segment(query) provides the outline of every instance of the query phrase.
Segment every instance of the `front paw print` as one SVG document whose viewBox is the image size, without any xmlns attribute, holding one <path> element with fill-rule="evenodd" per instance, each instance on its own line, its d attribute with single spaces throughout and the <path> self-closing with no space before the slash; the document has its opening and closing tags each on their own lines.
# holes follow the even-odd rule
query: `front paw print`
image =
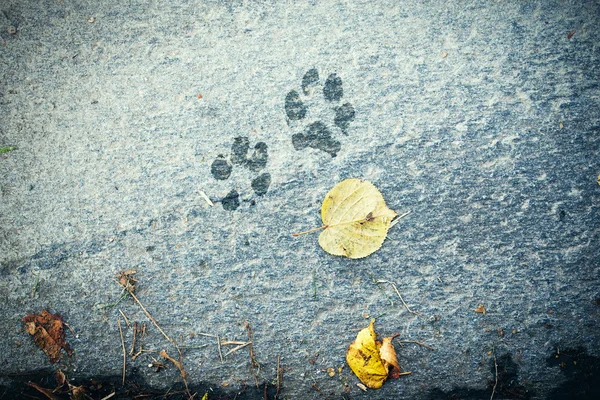
<svg viewBox="0 0 600 400">
<path fill-rule="evenodd" d="M 344 95 L 342 79 L 334 73 L 330 74 L 321 88 L 318 70 L 314 68 L 306 72 L 301 83 L 302 94 L 295 90 L 291 90 L 286 96 L 284 106 L 288 121 L 304 121 L 310 113 L 309 108 L 306 103 L 317 89 L 321 89 L 324 99 L 328 105 L 332 105 L 330 109 L 333 113 L 328 117 L 333 121 L 333 125 L 346 136 L 349 126 L 355 115 L 354 107 L 349 103 L 339 104 Z M 301 150 L 309 147 L 323 151 L 335 157 L 341 148 L 341 143 L 335 139 L 332 130 L 320 120 L 305 123 L 303 131 L 292 135 L 292 142 L 295 150 Z"/>
<path fill-rule="evenodd" d="M 235 137 L 231 149 L 231 153 L 228 161 L 223 155 L 219 155 L 213 162 L 211 166 L 211 173 L 216 180 L 227 180 L 230 176 L 233 169 L 233 165 L 239 165 L 244 167 L 253 172 L 258 173 L 266 167 L 268 160 L 268 147 L 264 142 L 260 142 L 255 145 L 251 156 L 247 157 L 250 149 L 250 144 L 247 137 Z M 251 181 L 251 187 L 256 195 L 261 196 L 267 193 L 269 187 L 271 182 L 271 175 L 266 172 L 258 175 Z M 235 211 L 240 205 L 239 193 L 233 188 L 221 201 L 223 208 L 229 211 Z"/>
</svg>

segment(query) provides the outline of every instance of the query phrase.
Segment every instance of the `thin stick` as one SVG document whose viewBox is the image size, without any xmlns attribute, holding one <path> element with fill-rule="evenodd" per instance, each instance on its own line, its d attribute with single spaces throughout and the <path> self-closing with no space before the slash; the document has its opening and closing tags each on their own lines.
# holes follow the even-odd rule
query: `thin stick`
<svg viewBox="0 0 600 400">
<path fill-rule="evenodd" d="M 221 350 L 221 346 L 220 339 L 218 335 L 216 335 L 217 345 L 219 356 L 222 363 L 223 361 L 223 355 Z"/>
<path fill-rule="evenodd" d="M 126 351 L 124 342 L 122 329 L 120 321 L 120 319 L 117 319 L 119 329 L 123 352 L 123 369 L 122 380 L 122 384 L 123 388 L 125 386 L 126 366 Z"/>
<path fill-rule="evenodd" d="M 130 327 L 130 325 L 129 321 L 125 315 L 122 311 L 123 310 L 119 309 L 120 314 L 122 315 L 127 325 L 127 327 Z"/>
<path fill-rule="evenodd" d="M 386 280 L 378 280 L 377 283 L 389 283 L 393 288 L 408 312 L 421 317 L 421 318 L 425 318 L 419 313 L 411 310 L 403 299 L 396 286 L 394 283 Z"/>
<path fill-rule="evenodd" d="M 73 335 L 73 336 L 77 337 L 77 335 L 74 330 L 70 327 L 70 325 L 63 321 L 63 324 L 70 330 Z"/>
<path fill-rule="evenodd" d="M 234 341 L 225 341 L 221 343 L 222 347 L 224 345 L 237 345 L 248 344 L 248 342 Z"/>
<path fill-rule="evenodd" d="M 58 396 L 54 396 L 53 391 L 50 389 L 46 389 L 37 384 L 33 382 L 27 382 L 26 384 L 29 386 L 34 388 L 51 400 L 59 400 Z"/>
<path fill-rule="evenodd" d="M 137 333 L 138 327 L 138 323 L 134 321 L 133 337 L 131 349 L 129 355 L 132 356 L 133 356 L 135 348 Z"/>
<path fill-rule="evenodd" d="M 173 340 L 162 330 L 156 321 L 152 316 L 146 309 L 138 299 L 135 295 L 132 290 L 128 289 L 129 293 L 142 309 L 146 315 L 153 323 L 156 327 L 167 340 L 171 343 L 177 347 L 177 346 Z"/>
<path fill-rule="evenodd" d="M 181 375 L 186 389 L 186 393 L 190 399 L 192 398 L 191 394 L 189 391 L 187 381 L 187 375 L 185 370 L 181 361 L 178 361 L 173 358 L 167 354 L 165 350 L 160 350 L 162 351 L 158 354 L 161 356 L 166 359 L 170 361 L 176 366 L 179 371 Z M 180 352 L 180 356 L 181 358 L 181 354 Z"/>
<path fill-rule="evenodd" d="M 491 395 L 490 400 L 494 400 L 493 399 L 496 389 L 498 382 L 498 367 L 497 360 L 495 350 L 495 348 L 493 352 L 494 357 L 495 375 L 495 383 L 493 387 L 493 390 Z"/>
<path fill-rule="evenodd" d="M 253 343 L 251 342 L 247 342 L 234 348 L 227 352 L 225 355 L 226 356 L 234 352 L 251 344 Z"/>
<path fill-rule="evenodd" d="M 278 398 L 281 387 L 283 376 L 283 371 L 280 366 L 280 355 L 278 355 L 277 362 L 277 388 L 274 400 L 277 400 Z"/>
<path fill-rule="evenodd" d="M 399 343 L 413 343 L 418 345 L 424 347 L 428 348 L 432 350 L 436 350 L 433 347 L 421 342 L 413 340 L 400 340 Z"/>
<path fill-rule="evenodd" d="M 250 325 L 249 322 L 245 322 L 245 326 L 247 330 L 248 340 L 250 343 L 248 349 L 249 347 L 249 354 L 251 361 L 251 369 L 255 380 L 256 386 L 258 389 L 258 379 L 257 374 L 255 371 L 256 367 L 260 368 L 260 364 L 256 361 L 253 350 L 252 341 L 252 330 Z"/>
<path fill-rule="evenodd" d="M 409 211 L 401 215 L 396 218 L 391 222 L 389 227 L 390 229 L 396 224 L 400 221 L 399 220 L 405 217 L 411 213 L 411 211 Z"/>
<path fill-rule="evenodd" d="M 200 189 L 199 188 L 199 193 L 203 199 L 207 202 L 209 206 L 213 207 L 214 205 L 214 204 L 210 199 L 205 193 L 205 192 Z"/>
<path fill-rule="evenodd" d="M 116 393 L 117 392 L 114 392 L 105 397 L 100 400 L 107 400 L 113 397 Z"/>
</svg>

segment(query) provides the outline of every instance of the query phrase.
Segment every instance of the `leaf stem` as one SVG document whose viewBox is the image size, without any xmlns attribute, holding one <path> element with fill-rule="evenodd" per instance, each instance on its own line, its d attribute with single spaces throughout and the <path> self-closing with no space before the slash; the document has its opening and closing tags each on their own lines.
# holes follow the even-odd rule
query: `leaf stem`
<svg viewBox="0 0 600 400">
<path fill-rule="evenodd" d="M 311 229 L 307 231 L 292 234 L 293 237 L 297 237 L 302 235 L 310 233 L 324 229 L 328 227 L 328 225 L 323 225 L 323 226 L 316 228 Z"/>
</svg>

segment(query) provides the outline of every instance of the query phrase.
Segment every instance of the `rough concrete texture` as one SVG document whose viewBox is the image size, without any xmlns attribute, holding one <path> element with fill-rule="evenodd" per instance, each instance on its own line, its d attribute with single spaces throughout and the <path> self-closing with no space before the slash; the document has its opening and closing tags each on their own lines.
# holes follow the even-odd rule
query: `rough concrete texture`
<svg viewBox="0 0 600 400">
<path fill-rule="evenodd" d="M 148 324 L 143 348 L 176 353 L 130 297 L 109 308 L 122 294 L 114 275 L 125 269 L 138 269 L 137 296 L 170 337 L 185 340 L 184 363 L 191 386 L 218 396 L 263 398 L 263 384 L 276 382 L 277 357 L 284 371 L 280 398 L 467 399 L 499 399 L 594 398 L 599 394 L 600 320 L 599 252 L 600 162 L 600 4 L 592 1 L 485 2 L 357 1 L 31 1 L 0 1 L 0 146 L 18 148 L 0 155 L 0 350 L 0 394 L 19 397 L 15 374 L 61 369 L 76 383 L 92 378 L 121 380 L 122 352 L 117 323 L 121 310 L 129 320 Z M 328 255 L 318 247 L 317 234 L 293 238 L 290 234 L 320 225 L 320 205 L 329 188 L 349 176 L 370 180 L 380 189 L 392 210 L 412 213 L 392 228 L 381 250 L 363 260 L 351 260 Z M 380 390 L 363 393 L 345 362 L 346 347 L 374 316 L 378 333 L 426 343 L 436 350 L 396 341 L 401 367 L 413 374 L 388 381 Z M 66 333 L 74 355 L 52 365 L 24 330 L 21 317 L 45 308 L 61 314 L 76 334 Z M 127 378 L 159 392 L 182 386 L 176 367 L 156 372 L 148 367 L 156 353 L 128 360 Z M 257 391 L 247 347 L 219 359 L 214 334 L 228 341 L 247 341 L 246 321 L 251 325 L 259 386 Z M 393 281 L 409 306 L 424 317 L 408 313 L 389 284 L 375 284 L 376 279 Z M 133 328 L 125 328 L 125 345 L 131 346 Z M 474 312 L 480 303 L 487 314 Z M 324 371 L 337 368 L 333 378 Z M 201 192 L 216 204 L 210 207 Z"/>
</svg>

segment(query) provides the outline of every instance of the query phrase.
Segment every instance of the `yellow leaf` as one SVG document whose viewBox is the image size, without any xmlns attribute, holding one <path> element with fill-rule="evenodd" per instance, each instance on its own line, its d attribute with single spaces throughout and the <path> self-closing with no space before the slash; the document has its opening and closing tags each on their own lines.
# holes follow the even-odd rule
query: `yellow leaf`
<svg viewBox="0 0 600 400">
<path fill-rule="evenodd" d="M 359 332 L 355 340 L 349 347 L 346 355 L 346 359 L 350 367 L 364 385 L 372 389 L 380 388 L 388 377 L 397 378 L 400 374 L 400 370 L 392 343 L 393 337 L 384 338 L 382 342 L 376 342 L 376 334 L 374 330 L 374 319 L 372 319 L 370 325 Z"/>
<path fill-rule="evenodd" d="M 382 195 L 374 185 L 367 181 L 356 179 L 347 179 L 334 186 L 325 197 L 321 210 L 323 226 L 303 233 L 307 233 L 324 228 L 319 237 L 319 244 L 327 252 L 334 255 L 344 256 L 355 259 L 366 257 L 380 248 L 387 235 L 390 224 L 397 214 L 387 207 Z M 301 234 L 293 234 L 297 236 Z"/>
<path fill-rule="evenodd" d="M 382 386 L 388 375 L 388 371 L 384 366 L 380 357 L 378 348 L 375 340 L 376 336 L 374 329 L 374 318 L 368 327 L 361 330 L 358 334 L 355 340 L 349 347 L 346 355 L 346 359 L 350 367 L 364 385 L 372 389 L 376 389 Z"/>
</svg>

